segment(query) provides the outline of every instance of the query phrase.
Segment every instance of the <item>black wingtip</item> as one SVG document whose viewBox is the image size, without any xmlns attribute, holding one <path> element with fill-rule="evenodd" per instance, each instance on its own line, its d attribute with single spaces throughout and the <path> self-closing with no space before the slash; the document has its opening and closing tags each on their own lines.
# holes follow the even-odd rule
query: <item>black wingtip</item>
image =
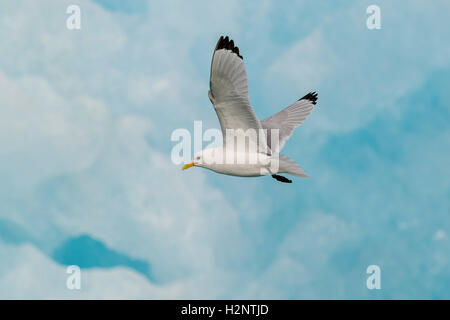
<svg viewBox="0 0 450 320">
<path fill-rule="evenodd" d="M 283 176 L 278 175 L 275 174 L 271 176 L 278 181 L 286 183 L 292 183 L 292 180 L 289 179 Z"/>
<path fill-rule="evenodd" d="M 316 105 L 318 98 L 318 93 L 316 92 L 311 92 L 307 94 L 303 97 L 299 99 L 299 101 L 303 99 L 311 101 L 312 104 L 315 105 Z"/>
<path fill-rule="evenodd" d="M 242 55 L 240 55 L 238 47 L 234 45 L 234 41 L 232 40 L 227 36 L 226 37 L 222 36 L 221 36 L 218 41 L 216 46 L 215 51 L 217 50 L 224 49 L 229 50 L 236 54 L 237 56 L 243 60 L 243 59 Z"/>
</svg>

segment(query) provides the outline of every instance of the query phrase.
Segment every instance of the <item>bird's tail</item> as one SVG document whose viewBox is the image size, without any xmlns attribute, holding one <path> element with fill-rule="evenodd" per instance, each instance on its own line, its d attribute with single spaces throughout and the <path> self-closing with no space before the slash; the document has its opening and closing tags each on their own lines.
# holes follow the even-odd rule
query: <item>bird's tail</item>
<svg viewBox="0 0 450 320">
<path fill-rule="evenodd" d="M 309 177 L 303 170 L 298 163 L 288 157 L 283 155 L 279 155 L 279 166 L 278 173 L 285 173 L 293 175 L 299 177 L 305 177 L 303 178 Z"/>
</svg>

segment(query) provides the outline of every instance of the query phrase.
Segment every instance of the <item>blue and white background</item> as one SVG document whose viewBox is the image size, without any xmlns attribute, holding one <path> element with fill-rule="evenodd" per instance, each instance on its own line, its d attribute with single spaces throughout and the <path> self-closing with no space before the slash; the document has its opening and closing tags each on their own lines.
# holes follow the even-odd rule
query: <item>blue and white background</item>
<svg viewBox="0 0 450 320">
<path fill-rule="evenodd" d="M 450 2 L 446 0 L 420 1 L 229 1 L 7 0 L 0 1 L 0 298 L 76 299 L 81 298 L 194 298 L 377 299 L 450 299 L 450 27 Z M 220 126 L 207 96 L 211 55 L 219 35 L 230 35 L 238 44 L 247 66 L 251 101 L 259 118 L 266 118 L 311 91 L 319 91 L 318 106 L 288 142 L 283 152 L 299 162 L 311 178 L 294 180 L 293 184 L 281 184 L 268 177 L 247 179 L 219 175 L 195 167 L 183 173 L 170 159 L 172 130 L 179 128 L 193 129 L 193 120 L 203 120 L 203 129 Z M 381 267 L 381 290 L 366 289 L 366 267 L 373 264 Z M 67 8 L 71 3 L 81 7 L 81 30 L 66 29 Z M 381 30 L 368 30 L 366 8 L 373 3 L 381 7 Z M 68 290 L 66 267 L 73 264 L 81 266 L 81 290 Z"/>
</svg>

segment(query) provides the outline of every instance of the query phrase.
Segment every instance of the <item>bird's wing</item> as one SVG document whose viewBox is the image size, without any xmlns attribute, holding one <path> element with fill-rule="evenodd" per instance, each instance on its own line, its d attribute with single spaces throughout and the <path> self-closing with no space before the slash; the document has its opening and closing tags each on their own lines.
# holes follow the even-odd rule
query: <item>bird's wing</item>
<svg viewBox="0 0 450 320">
<path fill-rule="evenodd" d="M 312 111 L 317 102 L 317 98 L 318 96 L 316 92 L 311 92 L 306 95 L 291 105 L 277 113 L 261 121 L 262 128 L 267 130 L 267 142 L 270 149 L 275 153 L 279 153 L 284 146 L 286 142 L 291 136 L 296 127 L 303 123 L 303 122 Z M 273 142 L 271 136 L 272 132 L 272 129 L 278 129 L 278 142 L 274 136 Z"/>
<path fill-rule="evenodd" d="M 210 82 L 210 89 L 208 95 L 218 116 L 222 131 L 224 144 L 226 143 L 226 133 L 227 129 L 233 129 L 237 135 L 241 135 L 241 132 L 249 133 L 248 129 L 253 129 L 253 133 L 261 137 L 256 142 L 253 135 L 248 135 L 250 143 L 256 143 L 257 151 L 267 153 L 267 144 L 265 135 L 259 133 L 263 131 L 261 124 L 250 104 L 246 71 L 243 59 L 233 41 L 226 37 L 221 36 L 216 45 L 213 56 L 211 65 Z"/>
</svg>

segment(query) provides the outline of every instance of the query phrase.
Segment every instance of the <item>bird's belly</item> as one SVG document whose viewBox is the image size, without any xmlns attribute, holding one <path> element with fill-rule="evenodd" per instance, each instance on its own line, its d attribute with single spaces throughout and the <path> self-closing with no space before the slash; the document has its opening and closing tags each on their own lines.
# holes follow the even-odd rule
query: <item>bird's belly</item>
<svg viewBox="0 0 450 320">
<path fill-rule="evenodd" d="M 262 167 L 253 165 L 254 166 L 245 165 L 247 166 L 241 165 L 221 165 L 216 167 L 212 170 L 218 173 L 235 176 L 252 177 L 260 176 L 264 174 L 261 173 L 261 168 Z"/>
<path fill-rule="evenodd" d="M 268 172 L 265 166 L 258 164 L 221 164 L 217 165 L 210 169 L 218 173 L 234 176 L 253 177 L 262 176 L 268 174 Z"/>
</svg>

